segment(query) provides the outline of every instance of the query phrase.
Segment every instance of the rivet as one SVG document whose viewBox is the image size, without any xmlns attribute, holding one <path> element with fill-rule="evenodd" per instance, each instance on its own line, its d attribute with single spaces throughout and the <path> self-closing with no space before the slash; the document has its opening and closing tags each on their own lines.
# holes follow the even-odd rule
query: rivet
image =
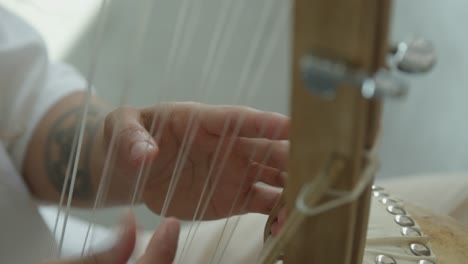
<svg viewBox="0 0 468 264">
<path fill-rule="evenodd" d="M 396 215 L 395 218 L 395 222 L 401 226 L 406 227 L 411 227 L 415 225 L 414 221 L 409 217 L 405 215 Z"/>
<path fill-rule="evenodd" d="M 376 185 L 372 185 L 372 190 L 375 191 L 382 191 L 385 189 L 381 187 Z"/>
<path fill-rule="evenodd" d="M 388 207 L 387 205 L 387 211 L 392 214 L 399 215 L 406 215 L 406 211 L 402 208 L 398 206 L 393 205 L 389 205 Z"/>
<path fill-rule="evenodd" d="M 373 191 L 373 196 L 376 198 L 388 197 L 389 195 L 385 193 L 378 191 Z"/>
<path fill-rule="evenodd" d="M 385 198 L 381 198 L 379 201 L 384 204 L 396 204 L 399 202 L 395 200 L 390 198 L 384 197 Z"/>
<path fill-rule="evenodd" d="M 420 236 L 422 235 L 420 231 L 414 228 L 410 227 L 402 227 L 401 233 L 403 234 L 401 235 L 408 236 Z"/>
<path fill-rule="evenodd" d="M 375 260 L 375 263 L 378 264 L 395 264 L 397 263 L 394 258 L 391 257 L 386 255 L 378 255 Z"/>
<path fill-rule="evenodd" d="M 420 244 L 416 243 L 412 243 L 411 245 L 410 243 L 410 248 L 413 253 L 417 256 L 429 256 L 431 255 L 431 251 L 430 250 L 427 246 Z"/>
<path fill-rule="evenodd" d="M 434 262 L 427 260 L 421 260 L 417 263 L 420 264 L 436 264 Z"/>
</svg>

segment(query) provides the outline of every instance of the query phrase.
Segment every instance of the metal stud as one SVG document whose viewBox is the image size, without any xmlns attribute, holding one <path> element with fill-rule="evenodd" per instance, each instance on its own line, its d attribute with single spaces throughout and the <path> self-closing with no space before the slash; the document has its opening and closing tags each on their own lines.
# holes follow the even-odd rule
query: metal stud
<svg viewBox="0 0 468 264">
<path fill-rule="evenodd" d="M 420 264 L 434 264 L 436 263 L 428 260 L 421 260 L 417 263 Z"/>
<path fill-rule="evenodd" d="M 418 229 L 410 227 L 402 227 L 401 233 L 403 234 L 401 235 L 408 236 L 422 236 L 422 234 Z"/>
<path fill-rule="evenodd" d="M 378 255 L 375 260 L 375 263 L 378 264 L 395 264 L 397 263 L 394 258 L 391 257 L 386 255 Z"/>
<path fill-rule="evenodd" d="M 395 200 L 387 197 L 383 197 L 385 198 L 381 198 L 379 201 L 384 204 L 388 205 L 391 204 L 393 205 L 398 203 L 399 202 Z"/>
<path fill-rule="evenodd" d="M 382 191 L 385 189 L 381 187 L 382 186 L 372 185 L 372 190 L 375 191 Z"/>
<path fill-rule="evenodd" d="M 373 191 L 373 196 L 376 198 L 388 197 L 389 195 L 385 193 L 378 191 Z"/>
<path fill-rule="evenodd" d="M 409 217 L 405 215 L 396 215 L 395 218 L 395 222 L 401 226 L 406 227 L 411 227 L 415 225 L 414 221 Z"/>
<path fill-rule="evenodd" d="M 399 215 L 406 215 L 406 211 L 402 208 L 398 206 L 394 205 L 391 205 L 387 206 L 387 211 L 392 214 Z"/>
<path fill-rule="evenodd" d="M 414 255 L 415 254 L 417 256 L 429 256 L 431 255 L 431 251 L 430 250 L 427 246 L 420 244 L 416 243 L 412 243 L 411 245 L 410 243 L 410 248 Z"/>
</svg>

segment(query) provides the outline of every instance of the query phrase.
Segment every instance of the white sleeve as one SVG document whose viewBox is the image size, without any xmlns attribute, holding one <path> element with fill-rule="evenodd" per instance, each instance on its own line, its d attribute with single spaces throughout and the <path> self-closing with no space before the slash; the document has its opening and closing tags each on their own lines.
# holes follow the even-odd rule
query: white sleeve
<svg viewBox="0 0 468 264">
<path fill-rule="evenodd" d="M 0 8 L 0 139 L 5 142 L 15 166 L 20 172 L 26 149 L 35 128 L 48 109 L 66 95 L 79 90 L 84 90 L 86 86 L 85 80 L 71 67 L 60 64 L 53 64 L 49 61 L 46 48 L 40 35 L 19 18 Z"/>
</svg>

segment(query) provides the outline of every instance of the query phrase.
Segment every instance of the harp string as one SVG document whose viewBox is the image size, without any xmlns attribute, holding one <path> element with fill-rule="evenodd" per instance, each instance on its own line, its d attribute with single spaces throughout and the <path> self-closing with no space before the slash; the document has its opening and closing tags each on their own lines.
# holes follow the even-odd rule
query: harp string
<svg viewBox="0 0 468 264">
<path fill-rule="evenodd" d="M 256 88 L 260 87 L 260 82 L 265 74 L 267 66 L 271 63 L 271 58 L 272 58 L 287 24 L 288 12 L 282 11 L 282 5 L 279 9 L 280 13 L 279 17 L 275 22 L 274 28 L 275 30 L 268 41 L 263 60 L 252 86 L 251 92 L 255 92 Z M 218 263 L 221 263 L 222 260 L 227 248 L 240 221 L 239 215 L 235 220 L 233 227 L 228 235 L 227 240 L 220 254 Z M 221 233 L 216 244 L 216 247 L 211 260 L 210 263 L 213 263 L 222 238 L 227 227 L 228 221 L 230 219 L 226 219 Z M 261 164 L 266 164 L 270 158 L 273 150 L 272 145 L 269 145 L 263 158 Z M 252 198 L 252 192 L 249 192 L 246 199 L 241 207 L 241 213 L 246 211 L 246 209 Z M 228 215 L 230 218 L 238 201 L 239 195 L 242 188 L 242 184 L 235 198 L 229 214 Z M 264 168 L 262 166 L 255 176 L 253 182 L 258 182 L 263 172 Z M 278 139 L 281 131 L 281 127 L 277 127 L 272 139 L 274 140 Z M 258 150 L 258 146 L 255 146 L 252 152 L 250 159 L 251 161 L 255 157 Z M 260 138 L 262 137 L 264 132 L 265 132 L 266 122 L 262 122 L 262 127 L 260 131 Z M 244 174 L 243 182 L 245 182 L 251 166 L 248 166 Z"/>
<path fill-rule="evenodd" d="M 202 79 L 200 83 L 201 94 L 204 96 L 208 95 L 208 88 L 214 86 L 212 76 L 216 76 L 219 75 L 219 67 L 223 59 L 219 59 L 220 53 L 224 58 L 226 51 L 226 41 L 221 43 L 222 38 L 226 24 L 229 11 L 234 1 L 224 1 L 221 8 L 218 18 L 218 22 L 215 29 L 209 45 L 208 51 L 209 53 L 203 67 L 202 75 Z M 167 213 L 168 208 L 176 186 L 188 156 L 195 134 L 189 132 L 192 130 L 196 130 L 199 124 L 195 119 L 198 111 L 190 112 L 190 115 L 186 129 L 178 154 L 163 207 L 160 215 L 164 217 Z M 158 141 L 167 121 L 167 113 L 164 111 L 161 123 L 156 134 L 157 141 Z M 197 18 L 200 18 L 201 10 L 201 3 L 198 9 L 197 7 Z M 182 57 L 186 57 L 188 49 L 185 48 Z M 192 29 L 192 35 L 189 36 L 191 40 L 194 32 Z M 189 47 L 188 43 L 185 47 Z M 156 113 L 154 117 L 156 118 Z"/>
<path fill-rule="evenodd" d="M 71 166 L 71 174 L 65 175 L 64 185 L 63 186 L 61 195 L 61 199 L 57 213 L 56 220 L 54 226 L 54 230 L 55 236 L 58 226 L 58 224 L 63 205 L 62 195 L 64 198 L 67 188 L 68 180 L 71 180 L 69 185 L 65 213 L 60 236 L 56 257 L 60 257 L 62 251 L 66 228 L 69 216 L 70 210 L 77 173 L 78 165 L 80 158 L 81 150 L 89 107 L 92 91 L 92 83 L 94 79 L 99 58 L 99 51 L 102 44 L 102 35 L 101 31 L 104 26 L 104 23 L 106 15 L 105 11 L 107 6 L 107 0 L 102 0 L 100 7 L 99 13 L 102 14 L 103 19 L 98 19 L 98 26 L 96 30 L 95 43 L 94 41 L 93 53 L 91 57 L 90 66 L 87 77 L 87 83 L 86 92 L 84 100 L 84 105 L 79 127 L 79 132 L 75 133 L 76 141 L 73 142 L 72 150 L 75 149 L 75 155 L 71 154 L 73 157 L 73 164 L 69 163 L 66 170 L 69 171 Z"/>
<path fill-rule="evenodd" d="M 183 36 L 182 32 L 184 27 L 183 25 L 188 22 L 179 22 L 186 19 L 178 19 L 177 27 L 174 39 L 176 40 L 172 42 L 177 45 L 171 45 L 171 52 L 169 52 L 167 68 L 166 67 L 165 82 L 168 84 L 172 84 L 173 80 L 173 76 L 175 72 L 174 68 L 177 68 L 180 64 L 180 62 L 184 61 L 182 58 L 187 56 L 187 48 L 183 48 L 182 52 L 177 53 L 177 47 L 179 46 L 181 35 Z M 132 208 L 137 193 L 142 193 L 137 191 L 139 188 L 140 183 L 145 181 L 141 180 L 144 170 L 145 164 L 143 164 L 138 175 L 138 179 L 137 183 L 135 187 L 135 191 L 132 197 L 132 202 L 131 206 Z M 98 191 L 98 193 L 105 193 L 103 185 L 104 186 L 108 185 L 107 177 L 102 177 L 101 179 L 102 181 L 99 188 L 101 192 Z M 189 3 L 186 3 L 189 1 L 185 1 L 181 12 L 179 12 L 179 17 L 185 18 L 186 16 L 180 14 L 185 14 L 187 11 Z M 108 174 L 109 169 L 110 165 L 110 159 L 111 153 L 106 157 L 105 168 L 103 173 Z M 182 147 L 180 152 L 184 153 L 188 153 L 190 144 L 190 139 L 194 136 L 190 135 L 188 138 L 189 143 L 185 144 L 183 149 Z M 180 174 L 180 168 L 182 168 L 181 163 L 185 163 L 186 155 L 181 154 L 181 161 L 176 169 L 178 170 L 174 174 Z M 164 126 L 162 125 L 158 127 L 158 131 L 156 134 L 156 139 L 160 138 Z M 152 135 L 154 133 L 155 121 L 157 117 L 157 114 L 155 114 L 153 120 L 150 131 Z M 244 66 L 244 73 L 242 76 L 246 79 L 241 78 L 242 81 L 240 83 L 246 82 L 247 77 L 245 74 L 245 72 L 249 73 Z M 78 157 L 75 157 L 75 163 L 74 172 L 72 176 L 76 178 L 76 166 Z M 94 73 L 90 73 L 89 81 L 88 83 L 90 87 L 90 82 L 94 77 Z M 114 132 L 110 142 L 116 142 L 116 138 Z M 163 116 L 161 124 L 164 124 L 167 119 L 167 115 L 166 117 Z M 84 127 L 80 130 L 81 140 L 82 141 Z M 94 211 L 100 202 L 96 199 L 95 204 Z M 186 44 L 185 47 L 190 47 L 189 42 L 182 42 Z M 239 121 L 236 127 L 240 128 L 240 124 L 243 123 Z M 173 184 L 170 191 L 175 189 L 175 184 Z M 179 63 L 177 63 L 177 58 L 178 54 L 180 57 L 179 60 Z M 69 201 L 74 193 L 69 194 Z M 70 205 L 70 201 L 67 205 L 67 212 Z M 85 243 L 83 247 L 83 252 L 86 245 L 87 237 Z M 110 153 L 114 152 L 115 148 L 111 149 Z M 63 240 L 62 239 L 60 246 L 61 248 L 63 244 Z M 99 195 L 100 199 L 106 195 Z M 85 113 L 88 110 L 85 104 Z M 210 75 L 207 74 L 208 70 L 204 70 L 205 74 Z M 253 58 L 253 55 L 251 55 L 247 58 Z M 215 70 L 219 70 L 219 67 L 215 67 Z M 251 62 L 249 68 L 252 66 L 253 62 Z M 87 102 L 89 105 L 89 98 L 87 98 Z M 220 168 L 218 175 L 222 172 Z M 198 23 L 191 23 L 192 26 Z M 167 211 L 169 201 L 166 206 Z M 199 13 L 198 15 L 194 17 L 200 17 Z M 74 186 L 74 181 L 72 178 L 72 182 Z M 167 85 L 168 88 L 172 85 Z M 243 84 L 238 86 L 243 87 Z M 176 178 L 174 176 L 171 180 Z M 76 152 L 79 153 L 80 149 Z M 115 144 L 109 144 L 112 146 Z M 166 214 L 162 214 L 163 217 Z M 104 2 L 103 0 L 103 5 L 105 5 Z M 97 51 L 99 49 L 96 49 L 96 53 Z M 238 128 L 236 134 L 238 133 Z M 226 156 L 229 154 L 227 152 Z M 166 195 L 166 199 L 167 197 L 169 195 Z M 64 226 L 63 230 L 66 228 Z M 63 234 L 65 232 L 62 232 L 62 236 Z M 206 83 L 210 83 L 209 81 Z M 230 145 L 232 146 L 232 142 Z M 176 180 L 173 182 L 177 182 Z M 204 68 L 207 69 L 208 67 Z M 206 79 L 210 80 L 209 78 Z M 182 54 L 182 56 L 179 55 Z M 95 67 L 90 68 L 96 68 Z M 100 41 L 95 41 L 98 42 Z M 147 159 L 142 159 L 145 160 Z"/>
<path fill-rule="evenodd" d="M 260 47 L 262 37 L 265 33 L 268 20 L 272 15 L 273 8 L 275 5 L 275 1 L 265 1 L 263 11 L 256 28 L 255 33 L 260 32 L 253 41 L 240 78 L 238 84 L 238 94 L 235 98 L 234 103 L 239 100 L 245 88 L 249 91 L 247 98 L 250 99 L 254 97 L 258 90 L 259 84 L 263 77 L 273 55 L 273 52 L 280 37 L 281 30 L 276 30 L 270 37 L 267 47 L 263 52 L 261 56 L 261 62 L 259 66 L 255 71 L 252 69 L 254 64 L 253 60 Z M 228 145 L 214 179 L 210 192 L 205 200 L 201 215 L 197 222 L 195 215 L 185 241 L 190 241 L 184 244 L 181 255 L 181 261 L 183 263 L 185 250 L 190 248 L 196 234 L 200 222 L 204 215 L 221 175 L 222 171 L 231 152 L 233 145 L 243 123 L 245 119 L 245 115 L 241 114 L 238 119 L 230 139 L 227 144 Z M 238 190 L 229 214 L 231 215 L 241 191 L 243 183 L 241 183 Z M 276 21 L 274 29 L 280 28 L 279 25 L 284 22 L 284 17 Z M 228 119 L 225 122 L 223 132 L 229 127 L 232 120 Z M 266 124 L 262 121 L 260 136 L 262 138 Z M 209 170 L 213 172 L 214 165 L 219 161 L 215 158 Z M 205 183 L 204 192 L 205 190 L 212 175 L 208 175 Z M 255 77 L 253 81 L 249 83 L 249 74 L 253 74 Z M 195 231 L 189 239 L 194 223 L 195 225 Z M 203 202 L 203 193 L 199 201 L 199 205 Z M 242 181 L 243 182 L 246 180 L 247 170 Z M 220 140 L 219 149 L 224 140 Z M 256 153 L 256 148 L 254 148 L 253 153 Z M 220 154 L 217 150 L 216 155 Z M 225 137 L 224 133 L 221 137 Z M 225 220 L 227 224 L 228 219 Z"/>
<path fill-rule="evenodd" d="M 201 86 L 205 97 L 214 89 L 216 81 L 219 77 L 221 65 L 225 58 L 231 43 L 236 22 L 240 19 L 242 9 L 244 5 L 243 1 L 237 1 L 238 5 L 233 8 L 233 3 L 236 1 L 224 0 L 221 3 L 221 10 L 218 14 L 215 30 L 210 42 L 208 50 L 209 54 L 203 68 Z M 180 162 L 177 162 L 173 174 L 174 183 L 167 193 L 166 200 L 161 215 L 165 216 L 174 193 L 176 185 L 179 179 L 193 143 L 194 137 L 199 125 L 200 119 L 196 118 L 198 114 L 197 110 L 190 113 L 188 125 L 181 145 L 184 146 L 181 156 Z M 213 159 L 216 160 L 219 155 L 220 149 L 222 144 L 217 145 Z M 226 133 L 226 128 L 223 128 L 220 141 L 222 142 Z M 228 19 L 231 8 L 234 9 L 233 19 Z M 213 167 L 214 166 L 210 166 L 207 182 L 210 177 Z M 206 187 L 202 189 L 201 199 L 204 194 Z M 194 218 L 198 211 L 199 205 L 194 212 Z"/>
<path fill-rule="evenodd" d="M 125 85 L 122 90 L 122 93 L 119 100 L 119 105 L 124 105 L 127 100 L 128 102 L 130 87 L 133 86 L 135 75 L 135 70 L 138 62 L 142 58 L 138 55 L 141 55 L 142 46 L 145 40 L 149 22 L 149 20 L 154 10 L 154 0 L 147 0 L 142 4 L 143 8 L 142 14 L 137 25 L 136 32 L 137 30 L 135 41 L 133 41 L 128 55 L 129 59 L 127 66 L 125 80 Z M 117 130 L 113 130 L 106 157 L 103 170 L 95 200 L 92 210 L 92 214 L 90 220 L 88 221 L 88 225 L 82 249 L 81 255 L 84 256 L 91 229 L 94 225 L 96 214 L 96 209 L 103 207 L 104 199 L 107 195 L 108 189 L 112 175 L 110 175 L 110 168 L 115 165 L 115 159 L 113 159 L 115 151 L 119 149 L 119 143 L 117 140 Z"/>
<path fill-rule="evenodd" d="M 308 183 L 302 187 L 295 202 L 295 209 L 288 215 L 288 219 L 282 227 L 278 235 L 267 242 L 258 257 L 257 263 L 273 263 L 280 253 L 279 251 L 290 241 L 306 217 L 313 217 L 330 211 L 346 204 L 351 203 L 359 199 L 359 198 L 372 182 L 378 167 L 377 159 L 375 155 L 377 148 L 373 148 L 368 155 L 368 163 L 363 172 L 361 177 L 353 188 L 348 191 L 329 189 L 324 193 L 334 198 L 321 204 L 311 205 L 309 200 L 309 196 L 320 192 L 320 188 L 325 187 L 319 183 L 324 181 L 324 179 L 328 177 L 328 173 L 322 173 L 313 181 Z"/>
<path fill-rule="evenodd" d="M 245 185 L 247 178 L 248 173 L 250 170 L 251 165 L 249 163 L 243 175 L 243 179 L 239 187 L 239 190 L 236 195 L 234 199 L 229 213 L 228 214 L 228 218 L 226 218 L 221 232 L 217 242 L 211 259 L 210 262 L 211 263 L 213 262 L 221 242 L 221 240 L 227 228 L 227 225 L 232 215 L 239 198 L 241 189 Z M 264 136 L 266 126 L 265 122 L 263 122 L 260 129 L 259 136 L 260 137 Z M 257 154 L 258 149 L 255 146 L 250 156 L 249 160 L 253 160 L 253 159 Z M 193 240 L 195 235 L 195 233 L 190 241 L 190 243 L 189 248 Z M 238 225 L 234 225 L 232 232 L 234 232 L 237 226 Z M 239 219 L 239 216 L 235 216 L 235 220 Z M 198 230 L 199 223 L 197 223 L 197 228 Z M 241 212 L 243 211 L 241 208 Z M 220 255 L 222 256 L 223 254 Z M 221 256 L 220 258 L 221 261 Z"/>
<path fill-rule="evenodd" d="M 241 219 L 241 216 L 236 216 L 233 226 L 230 230 L 223 248 L 222 249 L 220 254 L 218 263 L 223 263 L 221 262 L 228 247 L 231 241 L 235 231 L 236 230 Z M 230 219 L 226 219 L 221 233 L 218 238 L 216 245 L 215 250 L 212 256 L 210 263 L 213 263 L 216 256 L 217 251 L 220 246 L 224 233 L 227 229 L 227 226 Z M 252 192 L 249 192 L 246 199 L 241 207 L 241 212 L 245 212 L 247 207 L 250 202 L 252 198 Z M 269 146 L 261 163 L 265 165 L 270 158 L 272 153 L 272 146 Z M 257 173 L 254 178 L 254 182 L 257 182 L 261 176 L 264 169 L 263 170 L 263 166 Z M 279 137 L 280 129 L 276 129 L 274 139 Z M 248 167 L 243 178 L 247 178 L 248 171 L 251 169 Z M 255 149 L 255 154 L 258 149 Z M 251 155 L 254 157 L 254 154 Z M 237 198 L 236 200 L 235 202 L 237 202 Z"/>
<path fill-rule="evenodd" d="M 166 196 L 161 212 L 161 217 L 166 217 L 172 197 L 183 170 L 194 139 L 199 126 L 199 123 L 194 120 L 199 113 L 197 110 L 190 113 L 187 124 L 177 157 Z M 219 34 L 222 27 L 218 27 L 211 38 L 208 56 L 203 64 L 202 79 L 198 88 L 200 92 L 206 95 L 207 91 L 206 86 L 206 75 L 210 73 L 213 61 L 216 54 L 219 42 Z M 198 24 L 201 13 L 201 9 L 202 8 L 197 8 L 197 22 Z M 183 55 L 187 55 L 188 49 L 184 49 Z M 198 7 L 201 7 L 204 1 L 202 0 Z M 194 32 L 194 29 L 188 32 Z M 164 123 L 161 127 L 165 127 Z M 165 118 L 164 122 L 168 120 Z M 223 21 L 220 22 L 224 25 Z M 193 38 L 193 35 L 189 36 Z"/>
<path fill-rule="evenodd" d="M 71 165 L 75 155 L 76 155 L 76 149 L 78 141 L 78 137 L 79 133 L 78 129 L 77 129 L 74 134 L 72 146 L 71 153 L 68 159 L 67 165 L 67 169 L 65 175 L 64 183 L 63 183 L 60 197 L 59 204 L 57 209 L 57 213 L 55 218 L 53 231 L 52 234 L 55 239 L 56 236 L 58 227 L 58 223 L 60 218 L 61 211 L 65 197 L 66 189 L 70 176 L 72 167 Z M 57 250 L 56 245 L 52 244 L 50 253 L 50 257 L 54 255 L 54 251 Z"/>
<path fill-rule="evenodd" d="M 141 21 L 140 26 L 137 26 L 140 32 L 139 41 L 139 45 L 133 49 L 135 53 L 141 48 L 146 35 L 146 33 L 149 23 L 149 19 L 153 12 L 154 4 L 154 0 L 149 0 L 150 6 L 145 13 L 144 19 Z M 142 175 L 147 163 L 146 158 L 146 154 L 148 150 L 149 146 L 148 145 L 144 155 L 143 162 L 140 167 L 137 176 L 137 180 L 135 184 L 129 207 L 131 211 L 135 203 L 138 198 L 139 189 L 140 189 L 141 182 L 144 182 Z M 136 68 L 136 60 L 134 64 L 131 68 L 134 69 Z M 149 130 L 154 130 L 153 125 Z"/>
<path fill-rule="evenodd" d="M 177 63 L 178 57 L 182 53 L 186 55 L 188 53 L 179 51 L 181 49 L 190 47 L 193 39 L 189 38 L 185 41 L 187 45 L 180 47 L 181 42 L 182 43 L 185 36 L 184 32 L 187 31 L 187 25 L 199 24 L 197 23 L 190 23 L 194 20 L 198 20 L 196 15 L 194 13 L 192 5 L 193 1 L 186 0 L 182 0 L 181 6 L 178 10 L 174 34 L 172 38 L 164 71 L 163 79 L 161 87 L 163 88 L 169 89 L 174 86 L 175 88 L 175 74 L 177 71 L 177 66 L 181 65 Z M 138 173 L 136 182 L 130 205 L 130 209 L 132 209 L 137 198 L 141 197 L 142 193 L 142 189 L 150 171 L 150 167 L 146 168 L 147 164 L 146 159 L 147 155 L 146 152 L 143 156 L 143 161 Z M 161 124 L 156 132 L 155 138 L 156 142 L 160 142 L 160 141 L 168 115 L 165 111 L 161 116 Z M 149 131 L 150 135 L 154 135 L 155 131 L 156 120 L 159 118 L 159 113 L 154 112 Z M 186 20 L 189 15 L 190 17 L 189 21 Z M 184 61 L 181 58 L 180 61 Z"/>
</svg>

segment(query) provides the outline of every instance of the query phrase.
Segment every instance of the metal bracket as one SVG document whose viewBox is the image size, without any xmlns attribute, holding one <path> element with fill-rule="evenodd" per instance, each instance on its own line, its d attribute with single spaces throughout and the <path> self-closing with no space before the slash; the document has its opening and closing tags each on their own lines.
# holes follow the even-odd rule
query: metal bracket
<svg viewBox="0 0 468 264">
<path fill-rule="evenodd" d="M 392 65 L 401 72 L 412 74 L 419 74 L 426 73 L 432 70 L 437 61 L 436 54 L 433 44 L 428 40 L 419 36 L 413 36 L 401 42 L 392 46 L 389 52 L 393 55 L 391 62 Z"/>
<path fill-rule="evenodd" d="M 412 74 L 419 74 L 426 73 L 432 70 L 436 62 L 436 53 L 431 42 L 419 36 L 414 36 L 393 46 L 388 52 L 393 56 L 389 64 L 393 70 L 381 69 L 376 72 L 374 76 L 369 76 L 366 72 L 352 69 L 343 63 L 329 60 L 310 55 L 303 57 L 301 63 L 302 75 L 306 85 L 309 90 L 326 98 L 333 98 L 339 86 L 345 84 L 359 88 L 363 97 L 368 98 L 382 97 L 399 98 L 405 97 L 408 93 L 409 87 L 405 81 L 396 75 L 397 72 Z"/>
<path fill-rule="evenodd" d="M 382 69 L 377 72 L 373 77 L 364 72 L 351 69 L 342 63 L 316 57 L 312 55 L 306 55 L 301 62 L 302 75 L 307 88 L 312 92 L 330 99 L 334 97 L 339 86 L 346 84 L 359 88 L 363 97 L 368 98 L 383 97 L 400 98 L 406 96 L 409 89 L 408 85 L 402 80 L 391 74 L 388 70 Z"/>
</svg>

